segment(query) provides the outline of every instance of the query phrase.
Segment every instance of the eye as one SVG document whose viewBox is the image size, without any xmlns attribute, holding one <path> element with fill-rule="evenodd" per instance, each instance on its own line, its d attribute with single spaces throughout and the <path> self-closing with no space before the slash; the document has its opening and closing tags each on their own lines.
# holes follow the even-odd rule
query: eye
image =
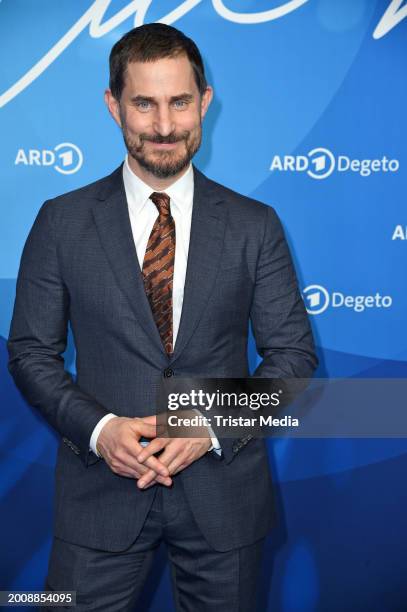
<svg viewBox="0 0 407 612">
<path fill-rule="evenodd" d="M 145 111 L 149 110 L 151 106 L 151 102 L 150 102 L 146 100 L 143 100 L 136 102 L 136 107 L 141 111 Z"/>
<path fill-rule="evenodd" d="M 188 103 L 187 101 L 183 99 L 180 99 L 175 101 L 174 100 L 174 104 L 175 108 L 179 109 L 183 110 L 182 109 L 186 108 Z"/>
</svg>

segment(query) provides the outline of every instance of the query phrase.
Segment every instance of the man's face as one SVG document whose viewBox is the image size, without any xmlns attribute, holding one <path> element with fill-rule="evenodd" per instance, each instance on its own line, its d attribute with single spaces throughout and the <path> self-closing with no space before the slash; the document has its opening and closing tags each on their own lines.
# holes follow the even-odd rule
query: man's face
<svg viewBox="0 0 407 612">
<path fill-rule="evenodd" d="M 212 97 L 212 91 L 209 86 L 201 97 L 194 78 L 192 66 L 185 54 L 172 58 L 164 58 L 148 63 L 134 62 L 129 64 L 125 76 L 125 84 L 120 101 L 115 100 L 109 90 L 105 94 L 106 102 L 112 115 L 122 130 L 124 139 L 129 155 L 130 166 L 144 179 L 150 175 L 160 179 L 176 176 L 186 168 L 201 144 L 201 123 Z"/>
</svg>

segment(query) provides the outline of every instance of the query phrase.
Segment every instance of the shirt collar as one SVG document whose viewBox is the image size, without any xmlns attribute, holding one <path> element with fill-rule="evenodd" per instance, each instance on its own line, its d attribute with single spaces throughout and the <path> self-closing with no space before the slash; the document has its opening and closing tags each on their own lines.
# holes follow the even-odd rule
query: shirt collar
<svg viewBox="0 0 407 612">
<path fill-rule="evenodd" d="M 131 210 L 135 214 L 139 214 L 147 202 L 154 189 L 148 185 L 133 172 L 130 167 L 128 161 L 128 154 L 126 156 L 123 166 L 123 178 L 128 204 Z M 176 205 L 180 212 L 185 213 L 192 207 L 194 183 L 193 170 L 191 162 L 186 172 L 163 191 L 169 195 L 172 204 Z"/>
</svg>

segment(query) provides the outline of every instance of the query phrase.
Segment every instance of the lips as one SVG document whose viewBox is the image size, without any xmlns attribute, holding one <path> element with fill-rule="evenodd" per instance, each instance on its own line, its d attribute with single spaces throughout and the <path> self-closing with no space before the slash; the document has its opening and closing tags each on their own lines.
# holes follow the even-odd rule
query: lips
<svg viewBox="0 0 407 612">
<path fill-rule="evenodd" d="M 156 143 L 152 142 L 151 144 L 156 147 L 161 148 L 172 148 L 176 146 L 177 144 L 177 142 L 173 143 Z"/>
</svg>

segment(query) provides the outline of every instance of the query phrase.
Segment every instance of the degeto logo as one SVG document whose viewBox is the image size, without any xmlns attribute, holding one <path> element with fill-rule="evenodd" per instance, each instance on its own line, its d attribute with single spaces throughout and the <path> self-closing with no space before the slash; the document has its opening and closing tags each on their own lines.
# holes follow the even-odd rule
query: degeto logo
<svg viewBox="0 0 407 612">
<path fill-rule="evenodd" d="M 328 308 L 337 309 L 341 308 L 350 309 L 357 313 L 363 313 L 366 309 L 377 308 L 381 308 L 386 309 L 392 306 L 393 300 L 391 296 L 387 295 L 382 296 L 378 291 L 373 295 L 350 295 L 337 291 L 329 292 L 325 287 L 316 284 L 312 284 L 303 289 L 303 296 L 307 312 L 311 315 L 318 315 L 326 311 Z"/>
<path fill-rule="evenodd" d="M 375 173 L 381 172 L 385 173 L 389 172 L 393 173 L 398 171 L 400 166 L 399 160 L 395 159 L 390 159 L 385 156 L 374 159 L 360 159 L 352 158 L 347 155 L 341 155 L 335 156 L 329 149 L 322 147 L 316 147 L 304 155 L 274 155 L 269 168 L 270 171 L 303 173 L 304 172 L 313 179 L 319 180 L 326 179 L 335 172 L 342 173 L 350 172 L 358 174 L 364 178 L 370 176 Z"/>
<path fill-rule="evenodd" d="M 78 146 L 72 143 L 64 142 L 55 146 L 53 150 L 49 149 L 30 149 L 26 150 L 21 148 L 17 152 L 14 163 L 15 165 L 51 167 L 59 173 L 67 175 L 76 173 L 82 167 L 83 161 L 83 156 L 82 152 Z"/>
<path fill-rule="evenodd" d="M 319 314 L 323 312 L 328 308 L 330 301 L 330 296 L 327 290 L 323 287 L 315 284 L 316 285 L 310 285 L 303 290 L 303 295 L 306 307 L 308 313 L 314 315 Z"/>
</svg>

